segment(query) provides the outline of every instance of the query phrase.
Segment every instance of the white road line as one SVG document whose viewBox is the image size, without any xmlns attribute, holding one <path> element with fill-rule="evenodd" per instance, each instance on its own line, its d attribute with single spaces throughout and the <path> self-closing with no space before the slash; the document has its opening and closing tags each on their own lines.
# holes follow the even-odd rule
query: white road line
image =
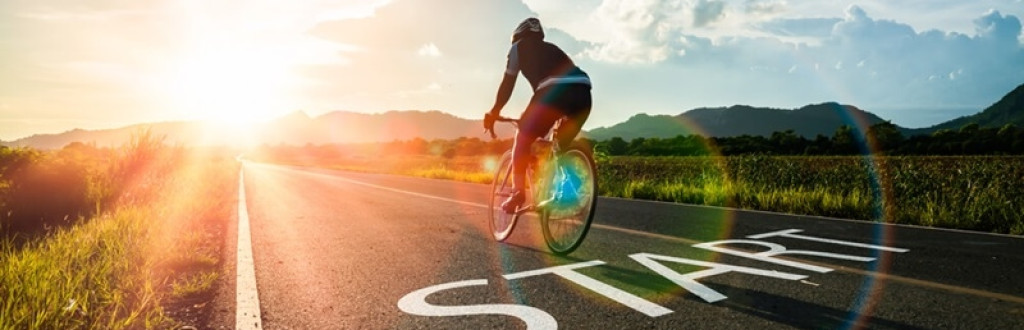
<svg viewBox="0 0 1024 330">
<path fill-rule="evenodd" d="M 236 273 L 236 322 L 235 329 L 262 329 L 260 307 L 255 276 L 250 227 L 247 209 L 244 184 L 244 176 L 240 170 L 238 221 L 238 235 Z"/>
</svg>

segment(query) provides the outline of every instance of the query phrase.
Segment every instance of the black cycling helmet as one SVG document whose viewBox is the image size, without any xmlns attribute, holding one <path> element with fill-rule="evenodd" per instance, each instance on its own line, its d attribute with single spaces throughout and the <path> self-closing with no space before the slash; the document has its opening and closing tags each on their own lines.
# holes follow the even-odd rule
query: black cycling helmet
<svg viewBox="0 0 1024 330">
<path fill-rule="evenodd" d="M 536 18 L 531 18 L 526 19 L 518 25 L 512 36 L 512 44 L 524 38 L 532 36 L 536 36 L 543 40 L 544 34 L 540 21 Z"/>
</svg>

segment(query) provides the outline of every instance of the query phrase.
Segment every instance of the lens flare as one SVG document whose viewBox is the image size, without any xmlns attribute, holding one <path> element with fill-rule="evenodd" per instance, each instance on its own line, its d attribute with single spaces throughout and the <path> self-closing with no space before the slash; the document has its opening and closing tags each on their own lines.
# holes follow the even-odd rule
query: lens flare
<svg viewBox="0 0 1024 330">
<path fill-rule="evenodd" d="M 892 197 L 891 180 L 886 174 L 880 147 L 877 140 L 869 134 L 870 123 L 864 112 L 855 111 L 835 103 L 834 109 L 848 125 L 854 128 L 853 134 L 870 180 L 872 203 L 874 210 L 874 226 L 870 244 L 881 245 L 888 245 L 892 240 L 891 226 L 886 225 L 891 217 L 894 202 Z M 873 312 L 877 301 L 884 290 L 885 285 L 883 277 L 870 275 L 864 278 L 861 284 L 858 296 L 852 303 L 847 319 L 843 324 L 843 328 L 861 328 Z M 889 253 L 876 251 L 873 256 L 877 260 L 870 264 L 870 274 L 885 274 L 889 272 L 891 264 L 891 258 Z"/>
</svg>

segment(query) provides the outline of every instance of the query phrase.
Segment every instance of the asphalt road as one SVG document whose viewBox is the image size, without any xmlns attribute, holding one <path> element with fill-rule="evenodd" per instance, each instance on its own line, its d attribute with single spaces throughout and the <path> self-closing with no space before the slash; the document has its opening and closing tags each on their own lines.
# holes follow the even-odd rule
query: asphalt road
<svg viewBox="0 0 1024 330">
<path fill-rule="evenodd" d="M 533 221 L 521 221 L 507 243 L 497 243 L 489 236 L 486 219 L 489 186 L 436 180 L 245 163 L 244 168 L 244 200 L 250 225 L 254 265 L 237 267 L 239 273 L 249 266 L 255 271 L 262 329 L 487 329 L 494 328 L 633 329 L 713 329 L 860 328 L 883 329 L 1024 329 L 1024 238 L 720 208 L 605 198 L 599 200 L 595 223 L 582 246 L 567 258 L 547 254 L 539 226 Z M 207 325 L 213 328 L 235 328 L 234 296 L 216 301 L 218 314 Z M 228 296 L 238 294 L 231 279 L 222 291 Z M 233 251 L 235 237 L 228 238 Z"/>
</svg>

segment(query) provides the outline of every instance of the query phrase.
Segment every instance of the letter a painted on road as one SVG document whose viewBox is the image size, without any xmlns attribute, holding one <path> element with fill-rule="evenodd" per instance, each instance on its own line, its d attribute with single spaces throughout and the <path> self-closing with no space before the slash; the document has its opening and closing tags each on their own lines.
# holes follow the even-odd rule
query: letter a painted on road
<svg viewBox="0 0 1024 330">
<path fill-rule="evenodd" d="M 630 257 L 646 267 L 654 271 L 690 292 L 711 303 L 726 299 L 724 295 L 696 281 L 697 279 L 732 272 L 736 272 L 792 280 L 800 280 L 808 276 L 746 267 L 723 264 L 645 253 L 631 254 Z M 673 262 L 711 268 L 685 274 L 681 274 L 661 264 L 657 260 Z"/>
</svg>

